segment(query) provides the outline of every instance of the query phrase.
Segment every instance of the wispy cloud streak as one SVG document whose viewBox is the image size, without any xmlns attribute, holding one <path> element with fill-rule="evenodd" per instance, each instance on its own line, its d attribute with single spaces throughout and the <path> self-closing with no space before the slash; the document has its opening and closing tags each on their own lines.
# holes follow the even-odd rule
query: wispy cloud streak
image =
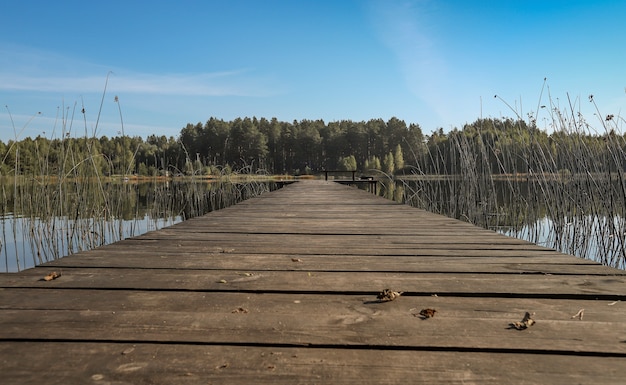
<svg viewBox="0 0 626 385">
<path fill-rule="evenodd" d="M 277 88 L 272 85 L 273 81 L 265 76 L 256 74 L 253 69 L 239 69 L 200 73 L 139 73 L 126 69 L 108 68 L 104 65 L 89 63 L 56 54 L 32 50 L 22 47 L 0 47 L 0 91 L 54 92 L 59 93 L 102 93 L 108 72 L 111 73 L 108 84 L 115 93 L 141 93 L 163 95 L 212 96 L 263 96 L 275 94 Z"/>
<path fill-rule="evenodd" d="M 382 3 L 372 1 L 372 18 L 381 40 L 390 50 L 396 58 L 399 68 L 403 75 L 408 89 L 425 103 L 434 112 L 441 117 L 447 115 L 447 107 L 449 100 L 447 92 L 449 88 L 448 71 L 448 66 L 433 36 L 434 4 L 429 1 L 394 1 Z"/>
<path fill-rule="evenodd" d="M 241 79 L 236 76 L 242 72 L 233 72 L 229 73 L 187 74 L 162 75 L 146 74 L 111 76 L 109 82 L 110 86 L 120 93 L 141 93 L 175 95 L 204 96 L 260 96 L 264 94 L 263 87 L 252 80 Z M 98 76 L 94 75 L 62 76 L 58 77 L 38 75 L 30 76 L 0 72 L 0 90 L 13 91 L 98 93 L 103 91 L 106 75 Z"/>
</svg>

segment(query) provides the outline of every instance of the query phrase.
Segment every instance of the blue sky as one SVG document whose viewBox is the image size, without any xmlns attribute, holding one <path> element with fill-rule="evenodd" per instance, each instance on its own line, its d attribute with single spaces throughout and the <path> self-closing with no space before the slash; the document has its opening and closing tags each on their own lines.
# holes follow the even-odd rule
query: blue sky
<svg viewBox="0 0 626 385">
<path fill-rule="evenodd" d="M 600 115 L 621 115 L 626 103 L 626 2 L 618 0 L 566 1 L 367 0 L 161 1 L 35 1 L 23 0 L 2 5 L 0 23 L 0 141 L 39 135 L 49 137 L 95 135 L 117 136 L 124 128 L 124 134 L 145 137 L 151 134 L 176 136 L 187 123 L 206 122 L 211 116 L 227 120 L 239 117 L 274 117 L 283 121 L 322 119 L 326 122 L 345 119 L 358 121 L 394 117 L 420 125 L 425 135 L 440 127 L 447 131 L 481 117 L 513 117 L 537 111 L 539 105 L 552 103 L 565 110 L 570 102 L 594 125 Z M 592 93 L 601 113 L 587 100 Z M 538 125 L 543 128 L 546 120 L 539 115 Z"/>
</svg>

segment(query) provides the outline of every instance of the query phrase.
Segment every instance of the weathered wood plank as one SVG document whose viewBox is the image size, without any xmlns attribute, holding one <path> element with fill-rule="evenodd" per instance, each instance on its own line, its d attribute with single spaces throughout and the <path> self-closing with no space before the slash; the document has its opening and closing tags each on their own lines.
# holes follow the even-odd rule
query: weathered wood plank
<svg viewBox="0 0 626 385">
<path fill-rule="evenodd" d="M 488 233 L 462 235 L 456 236 L 452 239 L 446 235 L 422 235 L 402 236 L 349 234 L 299 233 L 289 233 L 285 230 L 279 233 L 255 233 L 251 230 L 242 233 L 208 232 L 202 232 L 163 230 L 157 234 L 150 233 L 134 238 L 130 241 L 162 241 L 175 240 L 179 242 L 191 241 L 196 242 L 223 242 L 261 245 L 266 244 L 274 245 L 283 243 L 288 244 L 308 244 L 324 246 L 341 245 L 345 247 L 364 245 L 379 248 L 410 248 L 416 246 L 423 245 L 426 238 L 431 245 L 449 245 L 454 244 L 469 245 L 474 248 L 478 245 L 490 245 L 497 244 L 500 248 L 510 245 L 521 245 L 530 250 L 535 249 L 539 250 L 538 246 L 528 244 L 527 242 L 507 237 L 503 239 L 501 235 Z"/>
<path fill-rule="evenodd" d="M 280 247 L 258 247 L 259 250 L 248 251 L 252 247 L 245 247 L 240 244 L 221 242 L 212 243 L 191 241 L 159 243 L 152 241 L 135 243 L 128 241 L 104 246 L 86 253 L 76 253 L 77 257 L 92 255 L 124 256 L 141 255 L 152 257 L 171 254 L 184 255 L 200 254 L 210 256 L 227 254 L 243 256 L 248 255 L 287 255 L 332 256 L 337 260 L 349 257 L 371 256 L 381 257 L 390 257 L 390 264 L 398 257 L 450 257 L 452 261 L 454 257 L 488 257 L 493 262 L 504 262 L 510 259 L 511 263 L 519 263 L 521 258 L 529 262 L 536 258 L 549 257 L 552 262 L 575 265 L 597 265 L 599 263 L 566 255 L 545 249 L 537 249 L 529 250 L 523 247 L 515 248 L 505 246 L 501 248 L 494 247 L 482 248 L 452 245 L 447 248 L 443 245 L 426 245 L 422 247 L 414 247 L 409 250 L 401 248 L 388 248 L 384 249 L 367 247 L 337 247 L 327 246 L 314 253 L 308 244 L 300 245 L 280 245 Z M 618 274 L 618 270 L 607 268 L 607 273 L 613 273 Z"/>
<path fill-rule="evenodd" d="M 619 300 L 626 299 L 626 276 L 600 276 L 588 275 L 559 276 L 544 274 L 523 275 L 519 274 L 468 274 L 383 272 L 369 272 L 349 273 L 339 272 L 281 271 L 183 270 L 105 268 L 93 270 L 79 268 L 63 271 L 61 278 L 48 282 L 41 279 L 55 269 L 39 267 L 19 274 L 0 277 L 0 287 L 22 287 L 85 288 L 94 287 L 110 289 L 224 291 L 311 292 L 379 292 L 385 288 L 391 288 L 413 294 L 519 296 L 589 297 Z M 292 265 L 293 261 L 285 260 L 283 264 Z"/>
<path fill-rule="evenodd" d="M 46 301 L 23 290 L 1 290 L 3 316 L 0 322 L 0 340 L 75 340 L 164 342 L 259 345 L 354 346 L 421 349 L 434 348 L 489 350 L 527 350 L 559 353 L 568 351 L 626 355 L 626 321 L 621 316 L 622 304 L 611 305 L 606 301 L 504 299 L 425 297 L 401 297 L 394 302 L 380 303 L 373 296 L 257 294 L 223 293 L 167 293 L 104 291 L 81 291 L 48 293 Z M 510 322 L 520 321 L 526 311 L 534 312 L 537 323 L 530 330 L 520 331 L 510 328 Z M 438 311 L 433 319 L 423 320 L 416 316 L 424 308 L 434 308 Z M 28 300 L 28 307 L 15 300 L 8 304 L 17 294 Z M 582 307 L 587 318 L 572 318 Z"/>
<path fill-rule="evenodd" d="M 588 357 L 561 355 L 459 352 L 423 351 L 383 351 L 367 349 L 290 348 L 280 347 L 214 346 L 172 344 L 110 343 L 16 343 L 3 342 L 0 346 L 0 369 L 4 379 L 20 385 L 56 385 L 101 383 L 122 384 L 352 384 L 403 384 L 407 383 L 521 385 L 549 384 L 570 385 L 592 379 L 594 384 L 621 384 L 626 376 L 626 369 L 622 358 L 606 357 Z"/>
<path fill-rule="evenodd" d="M 117 267 L 132 268 L 218 270 L 291 271 L 305 271 L 309 272 L 328 271 L 359 272 L 370 271 L 390 272 L 394 271 L 413 272 L 489 273 L 569 275 L 573 274 L 596 275 L 626 275 L 625 271 L 611 269 L 591 262 L 579 264 L 569 256 L 560 256 L 550 255 L 546 256 L 526 257 L 440 256 L 396 256 L 384 259 L 378 256 L 343 256 L 339 258 L 335 255 L 268 254 L 204 253 L 180 253 L 175 250 L 162 250 L 156 255 L 151 251 L 131 251 L 127 250 L 113 253 L 103 251 L 82 253 L 46 264 L 45 267 L 69 268 L 73 267 L 92 268 Z"/>
<path fill-rule="evenodd" d="M 377 255 L 381 256 L 390 255 L 422 255 L 433 250 L 441 250 L 462 251 L 475 254 L 496 250 L 518 250 L 530 254 L 536 252 L 545 253 L 546 249 L 536 248 L 522 245 L 490 243 L 478 244 L 447 244 L 443 242 L 438 244 L 416 244 L 409 248 L 390 245 L 386 246 L 382 245 L 356 244 L 346 244 L 336 243 L 332 244 L 283 242 L 284 243 L 275 242 L 270 239 L 264 242 L 247 243 L 234 241 L 227 239 L 212 242 L 192 240 L 161 240 L 149 239 L 145 240 L 129 239 L 124 241 L 123 245 L 116 245 L 115 247 L 127 248 L 131 246 L 138 249 L 150 249 L 156 251 L 166 248 L 176 247 L 181 250 L 187 249 L 208 252 L 223 252 L 225 251 L 251 254 L 263 251 L 266 253 L 279 251 L 290 254 L 322 254 L 345 255 Z"/>
</svg>

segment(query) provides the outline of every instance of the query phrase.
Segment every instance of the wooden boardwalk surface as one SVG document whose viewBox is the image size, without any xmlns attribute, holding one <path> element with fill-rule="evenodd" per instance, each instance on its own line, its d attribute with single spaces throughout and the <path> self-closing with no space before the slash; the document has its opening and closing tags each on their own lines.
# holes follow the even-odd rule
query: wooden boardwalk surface
<svg viewBox="0 0 626 385">
<path fill-rule="evenodd" d="M 361 190 L 325 181 L 303 181 L 205 216 L 15 274 L 0 274 L 0 383 L 5 384 L 383 384 L 387 383 L 528 384 L 626 384 L 626 273 L 484 230 L 468 224 L 394 203 Z M 377 294 L 387 288 L 405 293 L 394 301 L 378 302 Z M 528 311 L 537 323 L 521 331 L 509 326 L 521 320 Z M 422 319 L 422 309 L 436 309 L 435 317 Z M 48 282 L 41 279 L 53 271 L 62 275 Z"/>
</svg>

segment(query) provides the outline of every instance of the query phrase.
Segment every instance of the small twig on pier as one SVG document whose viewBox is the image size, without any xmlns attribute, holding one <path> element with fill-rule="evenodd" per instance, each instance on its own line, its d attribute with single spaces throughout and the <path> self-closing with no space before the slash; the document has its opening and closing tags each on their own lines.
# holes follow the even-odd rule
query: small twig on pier
<svg viewBox="0 0 626 385">
<path fill-rule="evenodd" d="M 573 320 L 573 318 L 577 318 L 578 317 L 580 321 L 581 319 L 582 321 L 584 313 L 584 309 L 580 309 L 576 314 L 571 317 Z"/>
</svg>

